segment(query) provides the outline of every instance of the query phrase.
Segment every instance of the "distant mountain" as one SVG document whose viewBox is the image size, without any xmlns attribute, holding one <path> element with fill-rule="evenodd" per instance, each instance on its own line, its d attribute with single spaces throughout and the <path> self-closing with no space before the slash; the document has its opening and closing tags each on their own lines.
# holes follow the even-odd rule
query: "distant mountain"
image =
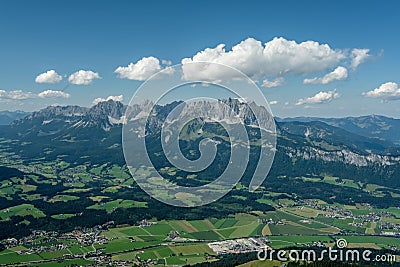
<svg viewBox="0 0 400 267">
<path fill-rule="evenodd" d="M 277 119 L 278 121 L 287 122 L 295 121 L 300 122 L 307 122 L 318 121 L 326 123 L 330 125 L 338 127 L 343 129 L 349 132 L 368 137 L 374 138 L 378 138 L 390 141 L 396 144 L 400 144 L 400 119 L 396 119 L 383 116 L 375 115 L 370 115 L 368 116 L 355 117 L 335 118 L 329 118 L 307 117 L 299 117 L 291 118 Z"/>
<path fill-rule="evenodd" d="M 95 128 L 99 130 L 108 131 L 115 127 L 124 123 L 124 117 L 127 107 L 120 102 L 110 100 L 99 103 L 90 108 L 75 106 L 51 106 L 31 114 L 22 119 L 14 121 L 11 125 L 13 130 L 20 130 L 23 135 L 43 136 L 50 135 L 54 136 L 69 128 Z M 268 128 L 273 119 L 266 109 L 259 107 L 255 103 L 245 104 L 236 99 L 228 99 L 210 103 L 203 101 L 193 102 L 179 106 L 183 109 L 181 113 L 189 116 L 195 117 L 199 115 L 200 109 L 205 117 L 209 114 L 221 119 L 228 118 L 232 120 L 230 123 L 237 123 L 242 119 L 246 125 L 255 125 L 258 123 L 255 116 L 252 112 L 253 109 L 259 116 L 261 126 Z M 153 112 L 157 115 L 149 117 L 149 130 L 160 128 L 170 112 L 181 103 L 176 101 L 166 105 L 155 105 Z M 149 113 L 153 103 L 149 101 L 140 104 L 136 104 L 129 107 L 130 119 L 135 120 L 143 119 Z"/>
<path fill-rule="evenodd" d="M 28 115 L 29 114 L 28 112 L 20 111 L 0 111 L 0 125 L 8 125 L 15 120 L 22 118 Z"/>
<path fill-rule="evenodd" d="M 24 136 L 56 136 L 59 134 L 65 134 L 64 131 L 70 128 L 88 128 L 93 127 L 108 131 L 113 125 L 121 123 L 121 119 L 125 111 L 126 107 L 120 102 L 116 102 L 111 100 L 106 102 L 101 102 L 91 108 L 76 106 L 51 106 L 36 112 L 34 112 L 26 117 L 15 121 L 11 125 L 14 130 L 25 129 Z"/>
<path fill-rule="evenodd" d="M 303 121 L 291 121 L 287 122 L 278 122 L 279 128 L 283 135 L 293 135 L 302 137 L 315 146 L 319 146 L 326 149 L 339 149 L 341 146 L 358 152 L 362 154 L 379 153 L 377 154 L 393 153 L 395 154 L 400 153 L 400 150 L 394 148 L 396 145 L 390 141 L 383 140 L 376 138 L 372 138 L 348 131 L 340 127 L 333 126 L 327 123 L 319 121 L 301 122 Z"/>
<path fill-rule="evenodd" d="M 395 155 L 400 154 L 400 150 L 392 140 L 397 140 L 396 136 L 400 137 L 400 133 L 394 129 L 400 129 L 400 121 L 380 116 L 364 116 L 366 117 L 334 119 L 300 117 L 288 119 L 277 119 L 277 131 L 280 137 L 290 138 L 306 145 L 330 151 L 348 149 L 363 155 L 373 153 L 385 155 Z M 31 141 L 35 139 L 72 141 L 83 140 L 90 140 L 97 137 L 104 141 L 107 135 L 105 132 L 111 131 L 117 133 L 126 119 L 124 116 L 128 107 L 121 102 L 109 101 L 101 102 L 90 108 L 75 106 L 51 106 L 36 112 L 34 112 L 23 118 L 15 121 L 7 129 L 8 135 L 18 135 L 26 141 Z M 236 99 L 226 99 L 215 102 L 202 101 L 185 103 L 180 106 L 184 114 L 195 117 L 202 111 L 206 117 L 212 114 L 222 119 L 230 118 L 228 123 L 237 123 L 242 119 L 247 126 L 260 125 L 268 129 L 274 119 L 265 109 L 253 103 L 245 104 Z M 149 117 L 148 126 L 150 132 L 158 132 L 170 112 L 183 102 L 173 102 L 162 106 L 158 105 L 154 107 L 153 115 Z M 129 107 L 129 120 L 142 120 L 154 104 L 148 101 Z M 251 110 L 255 111 L 259 116 L 258 122 Z"/>
<path fill-rule="evenodd" d="M 400 128 L 395 122 L 383 117 L 369 116 L 368 117 L 335 119 L 304 118 L 278 120 L 276 124 L 277 128 L 277 146 L 274 163 L 270 173 L 276 177 L 282 175 L 302 176 L 312 174 L 328 173 L 335 176 L 386 185 L 400 185 L 400 148 L 391 141 L 377 136 L 388 133 Z M 149 101 L 128 107 L 119 102 L 111 101 L 102 102 L 90 108 L 75 106 L 52 106 L 33 113 L 6 126 L 0 127 L 0 136 L 15 141 L 8 143 L 9 149 L 15 152 L 18 156 L 28 161 L 36 159 L 45 160 L 61 159 L 74 164 L 97 164 L 110 163 L 124 165 L 125 161 L 122 149 L 122 125 L 128 121 L 143 121 L 153 104 Z M 227 99 L 212 103 L 195 102 L 182 105 L 185 114 L 197 114 L 200 109 L 207 118 L 208 112 L 224 118 L 230 118 L 224 122 L 232 125 L 238 123 L 238 119 L 243 120 L 250 136 L 255 140 L 258 135 L 257 125 L 268 127 L 274 120 L 265 109 L 252 103 L 246 104 L 234 99 Z M 182 146 L 191 158 L 198 156 L 198 145 L 203 136 L 217 138 L 225 158 L 230 147 L 224 131 L 211 120 L 205 119 L 195 121 L 183 130 Z M 166 163 L 161 152 L 159 131 L 171 111 L 183 102 L 173 102 L 165 105 L 156 105 L 146 125 L 149 148 L 153 152 L 155 161 L 163 167 Z M 250 164 L 255 168 L 258 156 L 255 147 Z M 258 113 L 260 121 L 257 121 L 249 106 Z M 214 170 L 204 174 L 204 179 L 212 174 Z M 213 166 L 217 170 L 220 166 Z M 253 146 L 259 145 L 256 141 Z M 125 113 L 129 114 L 127 119 Z"/>
</svg>

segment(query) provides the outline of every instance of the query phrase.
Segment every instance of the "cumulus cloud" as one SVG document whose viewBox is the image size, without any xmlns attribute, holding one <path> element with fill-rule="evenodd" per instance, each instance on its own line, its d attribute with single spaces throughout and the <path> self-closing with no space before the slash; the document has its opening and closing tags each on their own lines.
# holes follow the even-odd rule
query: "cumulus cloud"
<svg viewBox="0 0 400 267">
<path fill-rule="evenodd" d="M 370 57 L 369 53 L 370 49 L 353 49 L 351 53 L 351 60 L 352 58 L 351 65 L 352 69 L 355 70 L 359 65 L 363 63 Z"/>
<path fill-rule="evenodd" d="M 92 83 L 94 79 L 99 79 L 101 78 L 99 74 L 99 73 L 94 72 L 89 70 L 80 70 L 74 73 L 69 76 L 68 80 L 71 84 L 82 85 L 88 85 Z"/>
<path fill-rule="evenodd" d="M 172 61 L 163 60 L 161 65 L 160 60 L 154 57 L 150 56 L 151 57 L 144 57 L 135 63 L 130 63 L 127 67 L 120 66 L 113 72 L 117 73 L 118 77 L 127 79 L 132 80 L 143 81 L 147 79 L 153 75 L 161 71 L 166 74 L 172 74 L 173 70 L 171 67 L 165 67 L 172 64 Z M 167 66 L 161 66 L 165 64 Z"/>
<path fill-rule="evenodd" d="M 296 103 L 296 105 L 311 104 L 319 104 L 331 102 L 334 99 L 336 99 L 340 97 L 340 94 L 335 91 L 337 90 L 333 90 L 333 91 L 322 92 L 322 91 L 311 97 L 299 99 Z"/>
<path fill-rule="evenodd" d="M 318 78 L 304 79 L 303 83 L 306 84 L 327 84 L 333 82 L 333 81 L 342 80 L 346 79 L 348 77 L 348 73 L 347 69 L 341 66 L 339 66 L 333 71 L 320 78 Z"/>
<path fill-rule="evenodd" d="M 0 91 L 0 99 L 13 100 L 22 100 L 40 98 L 69 98 L 70 94 L 60 91 L 47 90 L 42 92 L 38 94 L 32 92 L 28 92 L 20 90 L 9 91 L 1 90 Z"/>
<path fill-rule="evenodd" d="M 304 74 L 317 73 L 336 66 L 341 60 L 346 59 L 346 53 L 340 50 L 333 50 L 326 44 L 320 44 L 314 41 L 307 41 L 299 43 L 283 38 L 276 38 L 264 44 L 253 38 L 249 38 L 234 46 L 231 50 L 227 51 L 224 44 L 220 44 L 213 48 L 208 48 L 199 52 L 191 58 L 186 58 L 182 59 L 183 78 L 187 80 L 197 80 L 201 79 L 214 80 L 230 78 L 226 72 L 224 73 L 223 68 L 217 68 L 211 65 L 200 68 L 193 64 L 188 64 L 194 62 L 210 62 L 224 64 L 236 68 L 251 77 L 280 76 L 288 74 Z"/>
<path fill-rule="evenodd" d="M 283 77 L 279 77 L 271 81 L 267 79 L 263 80 L 263 81 L 261 86 L 264 87 L 271 88 L 280 86 L 284 83 L 284 79 Z"/>
<path fill-rule="evenodd" d="M 70 96 L 70 94 L 60 91 L 47 90 L 38 94 L 39 97 L 42 98 L 69 98 Z"/>
<path fill-rule="evenodd" d="M 37 95 L 31 92 L 25 92 L 21 90 L 17 90 L 11 91 L 0 90 L 0 99 L 15 100 L 20 100 L 31 99 L 37 97 Z"/>
<path fill-rule="evenodd" d="M 363 93 L 364 96 L 374 98 L 378 98 L 386 101 L 395 100 L 400 100 L 400 89 L 397 83 L 393 82 L 386 82 L 388 83 L 381 84 L 379 88 L 375 88 L 375 89 L 368 92 Z"/>
<path fill-rule="evenodd" d="M 48 71 L 40 74 L 35 78 L 35 82 L 38 83 L 42 83 L 55 84 L 61 81 L 62 80 L 62 76 L 58 74 L 55 70 L 50 70 Z"/>
<path fill-rule="evenodd" d="M 278 104 L 278 101 L 274 100 L 272 101 L 271 102 L 270 100 L 269 105 L 274 105 Z"/>
<path fill-rule="evenodd" d="M 170 60 L 166 60 L 164 59 L 161 61 L 163 65 L 167 65 L 168 66 L 172 65 L 172 61 Z"/>
<path fill-rule="evenodd" d="M 109 96 L 106 98 L 98 98 L 94 99 L 92 103 L 95 104 L 97 104 L 101 102 L 105 102 L 110 100 L 122 102 L 123 100 L 123 95 L 118 95 L 120 96 Z"/>
</svg>

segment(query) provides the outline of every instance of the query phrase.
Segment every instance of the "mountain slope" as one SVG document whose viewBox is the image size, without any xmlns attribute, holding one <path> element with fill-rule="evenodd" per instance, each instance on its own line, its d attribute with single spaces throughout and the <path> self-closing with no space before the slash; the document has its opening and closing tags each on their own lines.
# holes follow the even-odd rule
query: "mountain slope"
<svg viewBox="0 0 400 267">
<path fill-rule="evenodd" d="M 338 127 L 332 126 L 326 123 L 319 121 L 303 122 L 294 121 L 290 122 L 282 122 L 278 123 L 280 131 L 285 134 L 300 136 L 304 138 L 312 145 L 331 150 L 337 150 L 343 148 L 348 148 L 362 154 L 376 153 L 381 154 L 400 154 L 400 150 L 395 148 L 395 144 L 391 142 L 375 138 L 366 137 L 358 134 L 353 133 Z"/>
<path fill-rule="evenodd" d="M 399 150 L 391 142 L 359 135 L 322 122 L 300 122 L 277 122 L 278 137 L 275 158 L 270 174 L 275 177 L 284 175 L 301 176 L 312 174 L 317 175 L 324 173 L 353 180 L 400 187 Z M 122 125 L 125 121 L 124 115 L 127 107 L 118 102 L 109 101 L 100 103 L 90 109 L 75 106 L 59 107 L 50 107 L 34 113 L 7 126 L 0 127 L 0 137 L 14 140 L 7 149 L 14 151 L 19 157 L 28 162 L 35 159 L 46 160 L 61 159 L 75 165 L 80 164 L 98 164 L 111 163 L 121 165 L 125 164 L 121 142 Z M 217 138 L 220 145 L 222 162 L 226 162 L 230 146 L 219 126 L 206 120 L 201 120 L 201 128 L 204 134 L 199 134 L 199 125 L 189 125 L 185 129 L 182 151 L 189 158 L 195 158 L 199 154 L 198 145 L 203 136 Z M 160 167 L 170 164 L 163 157 L 158 133 L 166 117 L 180 102 L 174 102 L 164 106 L 156 106 L 153 114 L 148 121 L 150 150 Z M 224 100 L 233 110 L 237 110 L 247 125 L 251 136 L 256 137 L 258 128 L 253 126 L 257 123 L 252 113 L 238 101 Z M 135 119 L 142 120 L 149 111 L 151 103 L 145 102 L 128 108 Z M 255 142 L 245 179 L 251 179 L 251 171 L 255 168 L 259 154 Z M 199 179 L 208 180 L 211 175 L 219 172 L 224 165 L 213 165 L 213 169 L 206 169 L 203 174 L 199 174 Z M 213 106 L 207 105 L 208 109 L 223 113 L 228 111 L 218 103 Z M 270 125 L 272 118 L 265 113 L 261 118 L 260 125 Z M 183 107 L 189 111 L 201 108 L 201 104 L 197 103 Z"/>
<path fill-rule="evenodd" d="M 368 116 L 355 117 L 335 118 L 329 118 L 307 117 L 301 117 L 278 119 L 278 121 L 287 122 L 295 121 L 302 122 L 308 122 L 317 121 L 324 122 L 330 125 L 338 127 L 350 132 L 360 135 L 373 138 L 378 138 L 387 140 L 400 145 L 400 119 L 396 119 L 383 116 L 375 115 L 370 115 Z"/>
<path fill-rule="evenodd" d="M 28 112 L 20 111 L 0 111 L 0 125 L 8 125 L 14 121 L 15 120 L 20 119 L 28 115 L 29 114 Z"/>
</svg>

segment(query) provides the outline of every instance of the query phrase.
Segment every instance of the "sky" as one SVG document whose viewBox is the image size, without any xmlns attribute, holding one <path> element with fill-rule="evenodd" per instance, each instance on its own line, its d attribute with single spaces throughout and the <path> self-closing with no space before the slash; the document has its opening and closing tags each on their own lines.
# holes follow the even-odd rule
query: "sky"
<svg viewBox="0 0 400 267">
<path fill-rule="evenodd" d="M 16 110 L 35 111 L 50 105 L 74 105 L 89 106 L 108 99 L 118 100 L 127 104 L 137 89 L 147 78 L 161 70 L 168 72 L 172 65 L 183 64 L 182 70 L 187 80 L 208 79 L 214 81 L 227 78 L 219 70 L 189 68 L 189 63 L 203 61 L 227 65 L 244 73 L 254 80 L 269 102 L 274 115 L 281 117 L 307 116 L 336 117 L 376 114 L 400 118 L 400 85 L 399 21 L 400 1 L 168 1 L 12 1 L 2 0 L 0 9 L 0 110 Z"/>
</svg>

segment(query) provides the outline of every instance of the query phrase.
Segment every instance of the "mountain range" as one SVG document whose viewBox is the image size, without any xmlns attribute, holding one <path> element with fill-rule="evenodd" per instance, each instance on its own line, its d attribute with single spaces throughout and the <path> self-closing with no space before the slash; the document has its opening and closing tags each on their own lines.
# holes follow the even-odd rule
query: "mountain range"
<svg viewBox="0 0 400 267">
<path fill-rule="evenodd" d="M 127 108 L 121 103 L 110 100 L 106 102 L 101 102 L 91 108 L 75 106 L 51 106 L 36 112 L 31 113 L 22 111 L 0 111 L 0 125 L 8 125 L 13 124 L 15 126 L 24 124 L 34 126 L 35 124 L 44 125 L 50 124 L 54 126 L 58 123 L 62 123 L 66 125 L 73 124 L 77 124 L 74 126 L 100 126 L 103 130 L 107 130 L 114 125 L 122 123 L 121 119 Z M 307 133 L 307 128 L 310 129 L 317 125 L 327 128 L 327 125 L 321 125 L 321 122 L 325 124 L 336 127 L 354 134 L 369 138 L 380 139 L 381 141 L 392 142 L 393 144 L 386 143 L 385 146 L 400 145 L 400 119 L 391 118 L 378 115 L 370 115 L 366 116 L 337 118 L 305 117 L 282 118 L 275 117 L 277 125 L 281 126 L 285 125 L 293 130 L 294 125 L 303 126 L 302 132 Z M 233 109 L 234 105 L 239 106 L 239 101 L 230 100 L 225 102 Z M 144 106 L 138 107 L 138 110 L 143 110 Z M 251 116 L 245 117 L 252 120 Z M 220 116 L 226 116 L 224 113 Z M 300 132 L 295 131 L 297 135 Z"/>
<path fill-rule="evenodd" d="M 0 111 L 0 125 L 8 125 L 13 122 L 13 121 L 24 117 L 28 115 L 29 114 L 28 112 L 20 111 Z"/>
<path fill-rule="evenodd" d="M 400 129 L 400 120 L 373 115 L 355 118 L 353 117 L 338 119 L 310 118 L 276 119 L 277 135 L 277 152 L 271 174 L 278 175 L 289 171 L 296 175 L 317 174 L 329 172 L 335 175 L 350 177 L 356 180 L 372 180 L 381 184 L 388 184 L 394 180 L 400 185 L 399 173 L 400 151 L 396 129 Z M 0 137 L 19 140 L 10 145 L 12 150 L 27 160 L 38 158 L 53 160 L 61 157 L 69 162 L 78 164 L 84 162 L 96 163 L 111 162 L 121 165 L 125 164 L 121 144 L 121 128 L 126 119 L 124 115 L 128 108 L 120 102 L 111 101 L 101 102 L 91 108 L 75 106 L 51 106 L 26 116 L 0 128 Z M 209 111 L 220 112 L 223 118 L 230 109 L 222 108 L 222 102 L 236 112 L 250 128 L 256 124 L 269 126 L 273 119 L 270 114 L 254 104 L 250 104 L 260 115 L 257 122 L 247 106 L 236 99 L 229 99 L 214 103 L 192 103 L 183 107 L 188 111 L 206 107 Z M 150 118 L 148 126 L 150 131 L 157 132 L 168 114 L 182 102 L 173 102 L 163 106 L 156 105 L 154 109 L 155 115 Z M 129 107 L 130 116 L 139 119 L 149 112 L 150 101 Z M 214 127 L 208 127 L 209 136 L 222 136 Z M 199 129 L 192 128 L 196 137 Z M 188 144 L 188 149 L 197 149 Z M 222 149 L 229 149 L 226 144 Z M 278 171 L 277 166 L 283 169 Z"/>
<path fill-rule="evenodd" d="M 396 155 L 400 137 L 400 120 L 376 115 L 371 116 L 336 118 L 323 118 L 303 117 L 276 119 L 277 132 L 282 135 L 296 136 L 312 142 L 325 142 L 332 146 L 345 146 L 361 153 L 374 153 L 390 155 Z M 29 114 L 21 112 L 10 113 L 17 117 L 9 126 L 2 126 L 3 132 L 16 133 L 23 138 L 49 137 L 53 140 L 82 139 L 77 133 L 72 137 L 70 131 L 93 127 L 99 131 L 107 132 L 113 129 L 121 127 L 127 107 L 120 102 L 111 101 L 101 102 L 91 108 L 76 106 L 51 106 L 36 112 Z M 246 125 L 254 125 L 259 123 L 262 127 L 269 128 L 273 119 L 267 111 L 252 103 L 250 107 L 260 113 L 258 122 L 248 106 L 235 99 L 229 99 L 219 102 L 222 104 L 201 102 L 185 104 L 183 113 L 196 115 L 200 110 L 205 110 L 209 113 L 218 114 L 217 117 L 234 119 L 233 111 L 237 112 Z M 182 102 L 174 102 L 164 106 L 155 105 L 156 117 L 150 118 L 153 129 L 160 127 L 172 109 Z M 145 102 L 130 107 L 131 117 L 142 117 L 148 112 L 153 103 Z"/>
<path fill-rule="evenodd" d="M 368 116 L 337 118 L 304 117 L 286 118 L 277 118 L 278 121 L 283 122 L 312 122 L 316 121 L 323 122 L 330 125 L 337 127 L 356 134 L 368 137 L 378 138 L 400 144 L 400 119 L 396 119 L 378 115 L 370 115 Z"/>
</svg>

